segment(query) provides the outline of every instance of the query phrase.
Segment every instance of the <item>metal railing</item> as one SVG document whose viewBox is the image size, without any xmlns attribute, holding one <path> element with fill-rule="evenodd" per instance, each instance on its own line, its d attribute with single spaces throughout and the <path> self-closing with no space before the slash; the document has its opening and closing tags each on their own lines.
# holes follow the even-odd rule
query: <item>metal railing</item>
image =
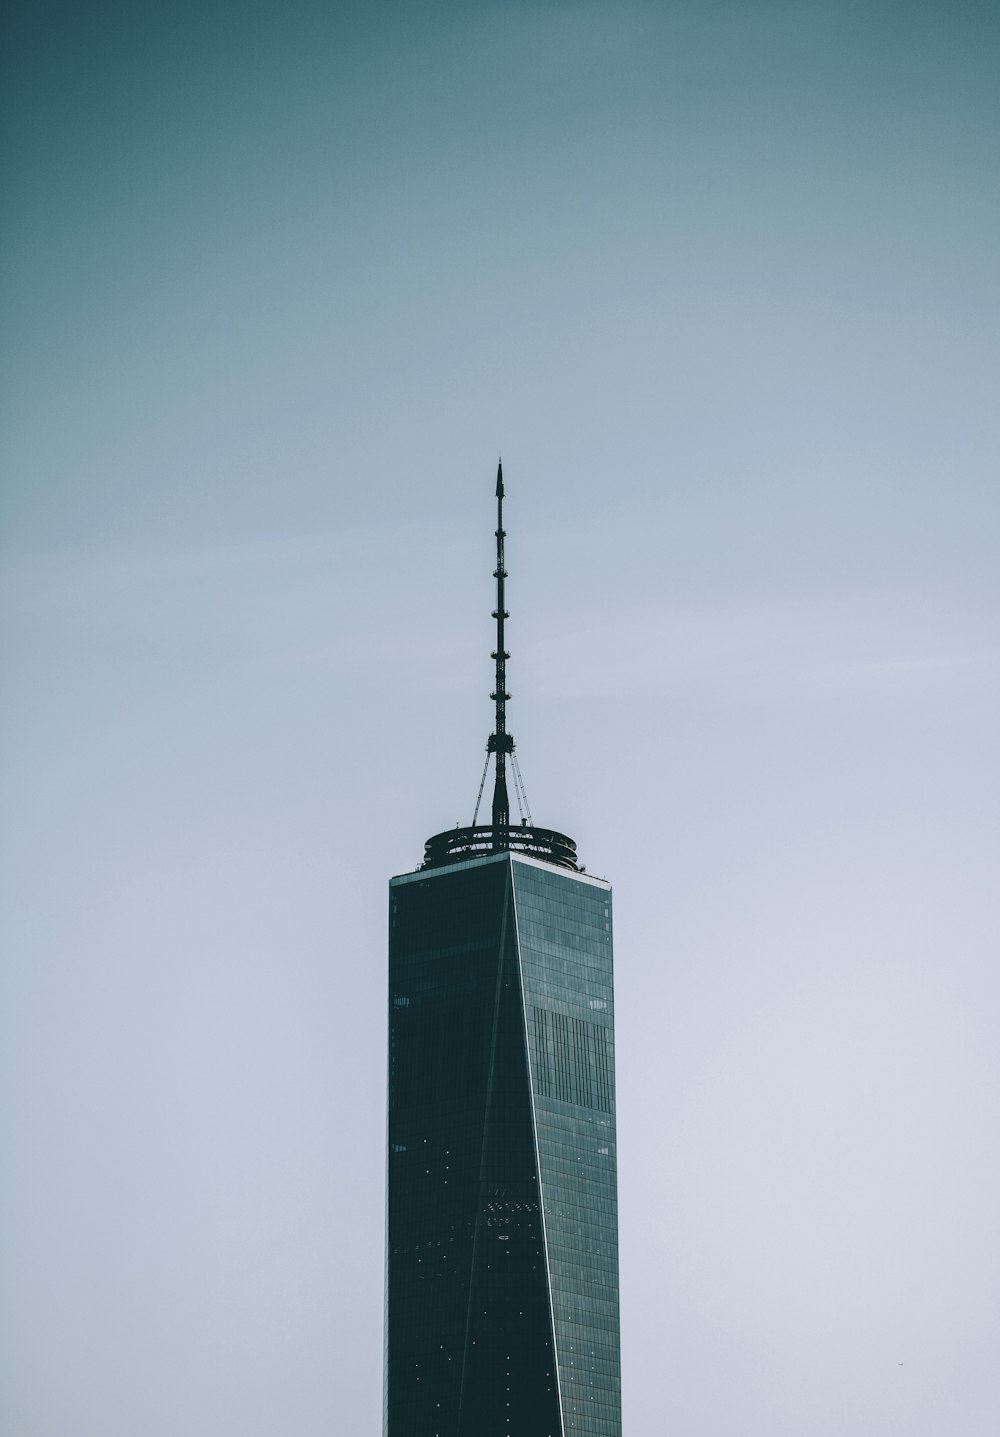
<svg viewBox="0 0 1000 1437">
<path fill-rule="evenodd" d="M 504 851 L 520 853 L 572 871 L 578 871 L 576 844 L 570 837 L 556 831 L 527 824 L 515 824 L 495 829 L 493 825 L 478 825 L 464 828 L 459 827 L 434 835 L 426 841 L 422 869 L 435 868 Z"/>
</svg>

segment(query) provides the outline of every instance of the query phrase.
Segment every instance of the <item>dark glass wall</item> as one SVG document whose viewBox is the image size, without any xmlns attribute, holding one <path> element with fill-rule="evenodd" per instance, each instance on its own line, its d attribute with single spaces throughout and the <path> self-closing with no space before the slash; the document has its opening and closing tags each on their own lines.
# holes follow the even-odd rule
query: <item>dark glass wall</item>
<svg viewBox="0 0 1000 1437">
<path fill-rule="evenodd" d="M 613 1084 L 610 996 L 610 935 L 607 888 L 570 879 L 567 891 L 545 887 L 550 871 L 502 856 L 393 880 L 390 890 L 389 1081 L 385 1428 L 390 1437 L 535 1437 L 619 1433 L 608 1404 L 617 1394 L 617 1271 L 614 1227 Z M 579 1003 L 562 990 L 541 927 L 563 921 L 560 940 L 607 978 L 603 988 L 587 977 L 584 1026 L 573 1026 Z M 570 918 L 557 907 L 570 907 L 577 888 L 599 896 Z"/>
<path fill-rule="evenodd" d="M 531 1073 L 543 1213 L 565 1437 L 621 1437 L 621 1422 L 611 891 L 605 885 L 514 859 L 512 866 Z"/>
</svg>

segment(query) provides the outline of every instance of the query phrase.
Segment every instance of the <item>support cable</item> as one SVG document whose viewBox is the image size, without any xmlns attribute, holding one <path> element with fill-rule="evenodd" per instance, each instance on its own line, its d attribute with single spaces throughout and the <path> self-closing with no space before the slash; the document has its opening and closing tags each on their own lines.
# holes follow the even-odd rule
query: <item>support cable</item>
<svg viewBox="0 0 1000 1437">
<path fill-rule="evenodd" d="M 472 822 L 472 826 L 475 827 L 477 822 L 479 809 L 481 804 L 490 758 L 490 754 L 488 750 L 480 784 Z"/>
<path fill-rule="evenodd" d="M 512 760 L 512 769 L 514 780 L 515 796 L 519 813 L 522 828 L 525 823 L 525 813 L 522 801 L 522 795 L 518 780 L 516 761 L 512 752 L 511 756 Z"/>
<path fill-rule="evenodd" d="M 521 812 L 522 822 L 526 819 L 528 825 L 532 826 L 533 822 L 527 797 L 526 790 L 515 750 L 511 752 L 512 764 L 515 781 L 515 791 L 517 795 L 519 812 Z"/>
</svg>

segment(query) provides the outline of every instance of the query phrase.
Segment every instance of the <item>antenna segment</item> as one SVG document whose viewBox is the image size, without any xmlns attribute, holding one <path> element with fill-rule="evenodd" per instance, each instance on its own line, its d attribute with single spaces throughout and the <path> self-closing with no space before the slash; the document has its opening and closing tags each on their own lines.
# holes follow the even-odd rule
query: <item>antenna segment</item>
<svg viewBox="0 0 1000 1437">
<path fill-rule="evenodd" d="M 488 741 L 487 752 L 495 754 L 495 782 L 492 808 L 493 846 L 494 851 L 506 850 L 509 846 L 508 836 L 510 824 L 509 801 L 506 778 L 506 757 L 514 751 L 514 739 L 506 730 L 506 703 L 510 696 L 506 689 L 506 661 L 510 656 L 504 646 L 504 622 L 509 615 L 505 609 L 504 582 L 507 575 L 504 565 L 503 492 L 502 462 L 498 462 L 496 490 L 497 505 L 496 554 L 496 608 L 492 615 L 496 622 L 496 648 L 491 656 L 495 661 L 495 691 L 489 696 L 495 701 L 495 728 Z"/>
</svg>

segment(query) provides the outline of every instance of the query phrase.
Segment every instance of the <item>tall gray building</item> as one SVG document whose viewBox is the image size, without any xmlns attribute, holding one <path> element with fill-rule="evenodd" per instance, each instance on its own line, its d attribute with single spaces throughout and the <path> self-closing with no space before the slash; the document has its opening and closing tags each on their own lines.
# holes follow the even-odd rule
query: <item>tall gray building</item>
<svg viewBox="0 0 1000 1437">
<path fill-rule="evenodd" d="M 611 906 L 610 886 L 578 869 L 574 842 L 561 833 L 509 819 L 507 765 L 520 803 L 524 795 L 505 712 L 503 479 L 498 470 L 496 722 L 486 753 L 496 761 L 492 823 L 451 830 L 428 839 L 422 868 L 390 881 L 388 1160 L 385 1433 L 394 1437 L 621 1437 Z"/>
</svg>

